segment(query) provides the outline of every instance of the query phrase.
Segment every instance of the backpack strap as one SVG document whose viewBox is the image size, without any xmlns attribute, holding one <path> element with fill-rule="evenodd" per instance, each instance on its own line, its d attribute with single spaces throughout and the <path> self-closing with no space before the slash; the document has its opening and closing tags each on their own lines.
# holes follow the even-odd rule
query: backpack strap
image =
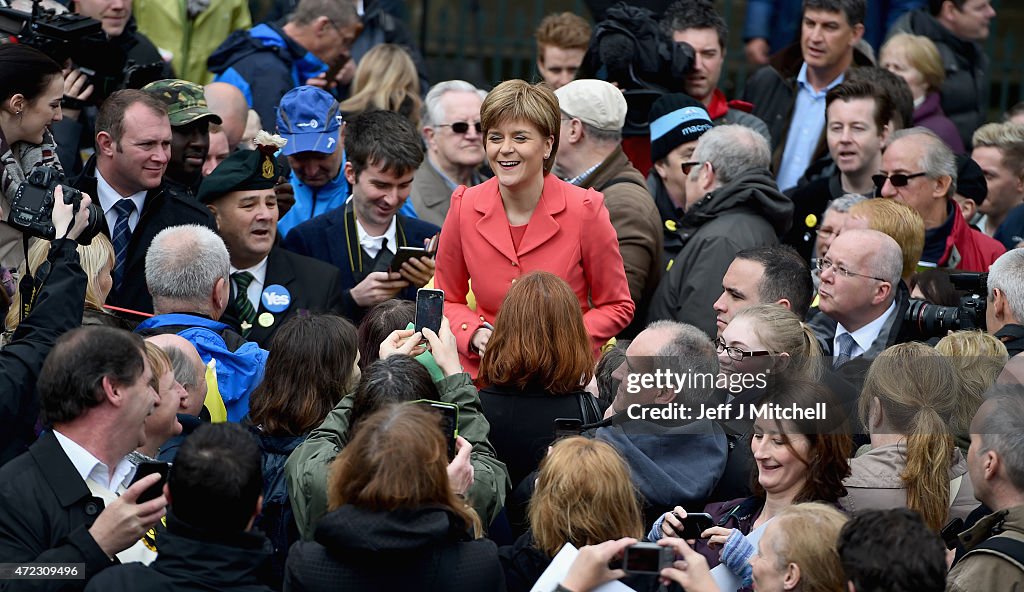
<svg viewBox="0 0 1024 592">
<path fill-rule="evenodd" d="M 985 554 L 994 555 L 1003 559 L 1011 563 L 1024 573 L 1024 541 L 1004 536 L 997 535 L 989 538 L 977 546 L 964 556 L 965 558 L 973 554 Z"/>
</svg>

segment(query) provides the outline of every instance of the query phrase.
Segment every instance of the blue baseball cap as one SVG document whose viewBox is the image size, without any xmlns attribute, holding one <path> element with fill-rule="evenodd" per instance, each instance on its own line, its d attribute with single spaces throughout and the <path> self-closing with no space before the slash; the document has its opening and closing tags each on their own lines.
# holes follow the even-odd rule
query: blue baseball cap
<svg viewBox="0 0 1024 592">
<path fill-rule="evenodd" d="M 289 156 L 299 152 L 313 151 L 328 154 L 334 153 L 338 149 L 339 131 L 343 120 L 337 100 L 324 90 L 311 86 L 300 86 L 289 91 L 282 97 L 277 114 L 277 124 L 278 134 L 289 141 L 282 151 L 284 155 Z"/>
</svg>

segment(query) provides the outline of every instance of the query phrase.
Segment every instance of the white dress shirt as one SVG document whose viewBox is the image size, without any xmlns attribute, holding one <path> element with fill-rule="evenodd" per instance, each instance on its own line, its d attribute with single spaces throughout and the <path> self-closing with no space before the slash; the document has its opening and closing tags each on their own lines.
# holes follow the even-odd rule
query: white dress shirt
<svg viewBox="0 0 1024 592">
<path fill-rule="evenodd" d="M 358 236 L 361 248 L 365 251 L 370 258 L 376 258 L 381 248 L 382 241 L 386 238 L 388 242 L 387 247 L 392 253 L 397 253 L 396 226 L 396 216 L 393 216 L 390 224 L 386 232 L 380 236 L 371 236 L 363 227 L 357 218 L 356 223 Z"/>
<path fill-rule="evenodd" d="M 97 167 L 96 171 L 97 187 L 97 197 L 102 208 L 106 219 L 108 230 L 112 233 L 115 227 L 117 219 L 117 212 L 113 209 L 115 204 L 123 198 L 131 199 L 135 204 L 135 210 L 130 214 L 128 222 L 130 229 L 133 233 L 139 221 L 148 191 L 144 190 L 127 197 L 123 196 L 107 183 Z"/>
<path fill-rule="evenodd" d="M 873 344 L 878 337 L 886 322 L 896 309 L 896 303 L 894 299 L 890 306 L 884 313 L 874 320 L 857 330 L 852 332 L 848 331 L 842 324 L 838 323 L 833 341 L 833 354 L 838 356 L 839 348 L 839 337 L 843 334 L 849 333 L 854 340 L 855 344 L 850 354 L 851 359 L 863 355 Z"/>
<path fill-rule="evenodd" d="M 262 292 L 264 288 L 268 257 L 265 257 L 262 261 L 255 266 L 245 269 L 238 269 L 233 266 L 230 267 L 230 273 L 233 274 L 237 272 L 249 272 L 254 277 L 247 289 L 247 296 L 253 306 L 253 310 L 259 310 Z M 234 292 L 237 296 L 238 285 L 234 284 Z"/>
<path fill-rule="evenodd" d="M 116 466 L 112 477 L 110 476 L 109 467 L 102 462 L 80 445 L 54 429 L 54 434 L 62 449 L 84 481 L 91 481 L 111 492 L 119 493 L 128 487 L 135 472 L 135 466 L 126 457 L 121 459 Z"/>
</svg>

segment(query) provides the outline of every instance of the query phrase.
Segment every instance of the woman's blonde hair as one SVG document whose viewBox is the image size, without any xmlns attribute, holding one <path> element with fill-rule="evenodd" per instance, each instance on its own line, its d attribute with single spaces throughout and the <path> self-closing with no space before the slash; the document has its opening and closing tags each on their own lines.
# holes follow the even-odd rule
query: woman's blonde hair
<svg viewBox="0 0 1024 592">
<path fill-rule="evenodd" d="M 88 278 L 86 289 L 84 307 L 96 310 L 103 310 L 104 301 L 100 296 L 98 284 L 100 273 L 106 266 L 108 273 L 112 270 L 114 263 L 114 250 L 109 240 L 104 234 L 98 234 L 89 245 L 80 245 L 76 247 L 79 254 L 80 263 Z M 26 272 L 26 263 L 35 277 L 41 265 L 46 259 L 50 249 L 51 243 L 44 240 L 38 240 L 29 250 L 27 260 L 19 268 L 19 277 L 23 277 Z M 13 296 L 11 305 L 5 320 L 7 330 L 12 331 L 20 324 L 22 303 L 20 290 Z"/>
<path fill-rule="evenodd" d="M 488 131 L 504 123 L 512 121 L 525 121 L 533 125 L 539 130 L 542 140 L 548 137 L 553 138 L 552 148 L 544 162 L 543 171 L 545 175 L 549 173 L 554 163 L 559 144 L 561 113 L 558 100 L 553 91 L 544 83 L 531 84 L 523 80 L 513 79 L 501 83 L 488 93 L 481 106 L 481 122 L 485 143 Z"/>
<path fill-rule="evenodd" d="M 846 592 L 846 580 L 837 547 L 837 542 L 840 531 L 847 520 L 846 516 L 832 505 L 811 502 L 790 505 L 778 514 L 771 527 L 774 535 L 771 540 L 778 559 L 776 569 L 785 571 L 787 564 L 796 564 L 800 571 L 799 588 L 805 592 Z"/>
<path fill-rule="evenodd" d="M 754 305 L 740 311 L 734 316 L 733 321 L 744 317 L 751 320 L 751 328 L 758 340 L 774 355 L 785 353 L 789 355 L 788 370 L 798 372 L 805 378 L 818 381 L 822 374 L 822 351 L 813 331 L 799 319 L 797 315 L 782 305 L 773 303 Z"/>
<path fill-rule="evenodd" d="M 541 461 L 536 488 L 529 505 L 529 521 L 537 548 L 552 558 L 567 541 L 578 547 L 625 537 L 642 538 L 643 522 L 640 503 L 632 483 L 627 465 L 612 446 L 602 441 L 579 437 L 571 437 L 555 443 L 546 457 Z"/>
<path fill-rule="evenodd" d="M 970 422 L 983 402 L 983 395 L 995 382 L 1009 358 L 1005 345 L 998 338 L 979 330 L 963 330 L 951 333 L 940 340 L 935 347 L 936 351 L 947 357 L 957 377 L 958 393 L 949 426 L 954 435 L 969 435 Z"/>
<path fill-rule="evenodd" d="M 160 347 L 149 341 L 145 341 L 145 355 L 150 366 L 152 374 L 150 385 L 159 396 L 160 390 L 160 380 L 168 371 L 172 370 L 172 365 L 169 356 Z"/>
<path fill-rule="evenodd" d="M 870 427 L 872 401 L 877 399 L 885 418 L 885 428 L 906 437 L 906 465 L 901 477 L 907 492 L 907 507 L 920 513 L 926 524 L 937 533 L 947 521 L 950 488 L 949 473 L 954 446 L 948 425 L 956 406 L 958 395 L 957 377 L 950 362 L 932 347 L 915 342 L 895 345 L 882 352 L 873 362 L 867 374 L 859 401 L 859 416 L 863 424 Z"/>
<path fill-rule="evenodd" d="M 351 96 L 339 105 L 340 110 L 346 113 L 360 113 L 372 110 L 384 110 L 396 112 L 410 120 L 419 129 L 422 105 L 418 73 L 414 63 L 406 50 L 398 45 L 385 43 L 377 45 L 368 51 L 359 62 L 353 80 Z"/>
<path fill-rule="evenodd" d="M 880 49 L 879 56 L 884 55 L 887 49 L 902 49 L 910 66 L 917 70 L 921 73 L 929 92 L 938 92 L 945 79 L 945 71 L 939 51 L 934 42 L 927 37 L 905 33 L 898 33 L 887 40 Z"/>
</svg>

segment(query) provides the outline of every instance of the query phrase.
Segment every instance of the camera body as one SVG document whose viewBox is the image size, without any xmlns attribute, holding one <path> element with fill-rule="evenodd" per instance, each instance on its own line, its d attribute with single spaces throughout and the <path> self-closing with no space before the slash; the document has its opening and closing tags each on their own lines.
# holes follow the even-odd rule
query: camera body
<svg viewBox="0 0 1024 592">
<path fill-rule="evenodd" d="M 55 191 L 58 186 L 62 187 L 64 204 L 72 205 L 75 212 L 80 210 L 82 198 L 82 192 L 63 184 L 64 176 L 59 170 L 51 166 L 41 166 L 32 169 L 26 180 L 19 185 L 10 206 L 7 223 L 32 237 L 54 240 L 58 231 L 53 224 L 52 215 L 56 199 Z M 90 244 L 92 239 L 99 231 L 103 214 L 99 206 L 94 204 L 89 206 L 89 224 L 77 239 L 80 244 Z"/>
<path fill-rule="evenodd" d="M 923 300 L 911 299 L 903 321 L 905 333 L 917 338 L 944 337 L 948 331 L 971 329 L 986 330 L 987 284 L 988 273 L 972 273 L 951 273 L 950 280 L 955 288 L 968 294 L 961 297 L 957 307 L 939 306 Z"/>
<path fill-rule="evenodd" d="M 622 569 L 628 574 L 659 575 L 662 569 L 672 566 L 675 559 L 675 551 L 670 547 L 665 547 L 652 543 L 641 542 L 631 545 L 625 549 L 622 565 Z"/>
</svg>

